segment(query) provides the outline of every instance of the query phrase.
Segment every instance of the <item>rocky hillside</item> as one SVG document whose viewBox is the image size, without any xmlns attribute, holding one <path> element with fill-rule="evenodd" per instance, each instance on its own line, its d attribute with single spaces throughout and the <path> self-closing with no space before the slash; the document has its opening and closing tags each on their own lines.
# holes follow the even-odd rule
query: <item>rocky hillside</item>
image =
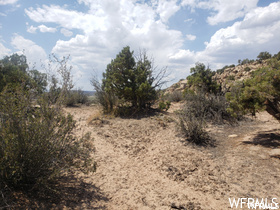
<svg viewBox="0 0 280 210">
<path fill-rule="evenodd" d="M 221 72 L 217 73 L 213 76 L 213 79 L 217 81 L 220 84 L 222 84 L 222 90 L 226 91 L 233 82 L 240 81 L 250 78 L 252 72 L 262 67 L 267 65 L 267 61 L 263 61 L 262 63 L 261 63 L 257 61 L 251 63 L 242 65 L 238 65 L 234 67 L 230 67 L 225 69 Z M 187 79 L 183 79 L 169 87 L 166 91 L 166 93 L 171 93 L 175 91 L 183 91 L 187 86 Z"/>
<path fill-rule="evenodd" d="M 234 67 L 226 68 L 221 74 L 217 73 L 215 75 L 213 78 L 218 82 L 216 83 L 222 84 L 222 90 L 225 91 L 230 87 L 232 83 L 238 81 L 242 81 L 246 79 L 250 78 L 251 74 L 256 70 L 262 67 L 267 65 L 267 61 L 264 61 L 261 63 L 257 61 L 254 62 L 249 64 L 239 65 Z"/>
</svg>

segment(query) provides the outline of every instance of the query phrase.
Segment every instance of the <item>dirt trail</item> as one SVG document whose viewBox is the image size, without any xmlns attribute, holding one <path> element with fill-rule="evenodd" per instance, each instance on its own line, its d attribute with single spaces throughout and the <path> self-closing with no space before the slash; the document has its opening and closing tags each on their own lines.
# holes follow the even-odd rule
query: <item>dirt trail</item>
<svg viewBox="0 0 280 210">
<path fill-rule="evenodd" d="M 185 144 L 176 130 L 176 118 L 171 114 L 167 114 L 137 119 L 123 119 L 119 118 L 103 119 L 99 116 L 96 107 L 85 107 L 81 108 L 68 108 L 67 111 L 72 113 L 78 122 L 77 134 L 82 134 L 91 131 L 96 149 L 94 156 L 97 163 L 97 172 L 89 176 L 83 176 L 85 181 L 94 185 L 105 195 L 107 199 L 88 201 L 92 209 L 102 206 L 106 209 L 230 209 L 229 198 L 251 197 L 256 198 L 270 198 L 277 197 L 280 204 L 280 159 L 278 158 L 280 145 L 279 123 L 263 112 L 255 121 L 244 122 L 242 126 L 231 127 L 227 126 L 210 127 L 208 130 L 217 141 L 217 148 L 201 148 Z"/>
</svg>

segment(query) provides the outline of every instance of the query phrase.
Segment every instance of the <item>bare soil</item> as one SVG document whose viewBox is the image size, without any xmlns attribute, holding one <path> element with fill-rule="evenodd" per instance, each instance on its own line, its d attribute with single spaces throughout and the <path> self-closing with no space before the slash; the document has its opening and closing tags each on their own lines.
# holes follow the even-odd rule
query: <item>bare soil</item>
<svg viewBox="0 0 280 210">
<path fill-rule="evenodd" d="M 215 141 L 215 147 L 201 147 L 190 144 L 178 132 L 177 118 L 174 113 L 182 105 L 178 103 L 173 105 L 168 112 L 136 118 L 118 118 L 102 115 L 98 107 L 85 107 L 67 108 L 66 111 L 74 115 L 77 122 L 76 135 L 80 136 L 91 131 L 95 147 L 94 157 L 97 164 L 97 172 L 89 174 L 76 173 L 62 178 L 59 188 L 59 194 L 38 200 L 36 197 L 14 194 L 18 198 L 19 208 L 44 209 L 85 209 L 132 210 L 158 209 L 162 210 L 177 209 L 211 209 L 215 210 L 224 209 L 231 209 L 229 199 L 248 198 L 269 199 L 276 198 L 280 204 L 280 124 L 265 112 L 257 114 L 256 118 L 250 118 L 235 125 L 209 125 L 207 129 L 210 135 Z"/>
<path fill-rule="evenodd" d="M 177 103 L 169 112 L 135 119 L 127 119 L 101 116 L 98 107 L 67 108 L 67 111 L 74 115 L 78 123 L 76 134 L 81 135 L 91 131 L 96 150 L 94 156 L 97 163 L 97 171 L 93 174 L 86 175 L 78 174 L 88 188 L 87 193 L 77 194 L 78 201 L 69 200 L 69 201 L 55 207 L 99 209 L 230 209 L 229 198 L 277 198 L 280 204 L 280 124 L 265 112 L 259 113 L 256 118 L 250 118 L 235 125 L 210 126 L 207 128 L 212 138 L 216 139 L 216 147 L 200 147 L 189 144 L 179 135 L 176 116 L 173 112 L 179 107 Z"/>
</svg>

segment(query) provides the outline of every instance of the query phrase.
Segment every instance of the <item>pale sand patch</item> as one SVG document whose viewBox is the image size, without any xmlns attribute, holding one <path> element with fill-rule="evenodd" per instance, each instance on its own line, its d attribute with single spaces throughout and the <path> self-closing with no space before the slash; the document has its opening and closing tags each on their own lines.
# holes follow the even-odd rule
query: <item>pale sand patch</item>
<svg viewBox="0 0 280 210">
<path fill-rule="evenodd" d="M 73 114 L 78 123 L 76 134 L 80 135 L 91 131 L 96 149 L 94 156 L 97 163 L 97 172 L 90 175 L 80 175 L 87 182 L 97 187 L 109 200 L 92 200 L 89 204 L 93 209 L 101 205 L 105 209 L 192 209 L 230 209 L 229 198 L 251 197 L 256 198 L 270 198 L 277 197 L 280 203 L 280 159 L 271 157 L 272 151 L 279 151 L 264 144 L 254 144 L 254 141 L 267 131 L 279 136 L 279 123 L 265 113 L 258 114 L 256 120 L 245 122 L 238 126 L 212 126 L 208 129 L 212 136 L 217 139 L 217 148 L 202 148 L 190 145 L 186 145 L 178 134 L 176 127 L 176 116 L 172 113 L 176 110 L 172 106 L 168 115 L 147 117 L 140 119 L 103 118 L 95 107 L 84 107 L 80 108 L 67 108 L 66 110 Z M 91 122 L 101 119 L 106 120 L 96 124 Z M 81 201 L 80 208 L 86 205 Z M 233 134 L 237 134 L 233 138 L 229 138 Z M 71 209 L 71 204 L 67 207 Z"/>
</svg>

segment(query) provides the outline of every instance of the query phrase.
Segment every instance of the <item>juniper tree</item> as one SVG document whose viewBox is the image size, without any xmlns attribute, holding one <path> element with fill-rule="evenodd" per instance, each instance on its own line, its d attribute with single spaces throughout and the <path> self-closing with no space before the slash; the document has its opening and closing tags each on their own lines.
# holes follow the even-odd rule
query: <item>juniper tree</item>
<svg viewBox="0 0 280 210">
<path fill-rule="evenodd" d="M 133 107 L 139 110 L 149 107 L 157 98 L 157 90 L 160 86 L 166 82 L 162 80 L 165 78 L 166 68 L 161 69 L 160 71 L 156 72 L 156 69 L 153 65 L 153 60 L 148 58 L 146 52 L 140 52 L 138 57 L 134 56 L 134 52 L 130 50 L 129 46 L 123 48 L 121 52 L 117 55 L 115 59 L 112 59 L 111 63 L 107 65 L 106 71 L 103 73 L 102 88 L 106 94 L 110 95 L 114 95 L 126 103 L 130 103 L 132 107 Z"/>
</svg>

